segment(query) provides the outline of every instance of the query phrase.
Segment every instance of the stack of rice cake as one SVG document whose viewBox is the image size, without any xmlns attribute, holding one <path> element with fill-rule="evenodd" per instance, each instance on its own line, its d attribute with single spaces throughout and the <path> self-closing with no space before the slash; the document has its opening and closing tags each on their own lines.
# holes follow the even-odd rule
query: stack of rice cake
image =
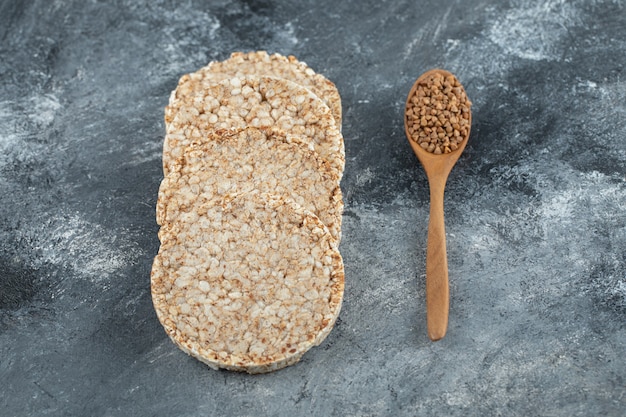
<svg viewBox="0 0 626 417">
<path fill-rule="evenodd" d="M 295 58 L 261 52 L 233 53 L 226 61 L 214 62 L 196 72 L 182 77 L 165 110 L 166 134 L 163 151 L 164 178 L 159 190 L 157 210 L 161 246 L 153 264 L 151 279 L 152 298 L 159 320 L 174 343 L 184 351 L 212 367 L 256 373 L 273 371 L 297 362 L 307 350 L 323 341 L 334 325 L 340 311 L 344 288 L 343 262 L 338 247 L 341 236 L 342 196 L 339 186 L 345 163 L 343 138 L 341 132 L 341 100 L 334 84 Z"/>
</svg>

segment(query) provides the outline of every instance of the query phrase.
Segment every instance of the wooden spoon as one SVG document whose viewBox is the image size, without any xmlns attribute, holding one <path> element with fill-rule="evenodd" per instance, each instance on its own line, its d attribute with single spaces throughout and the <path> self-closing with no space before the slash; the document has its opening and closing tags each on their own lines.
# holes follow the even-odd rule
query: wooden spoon
<svg viewBox="0 0 626 417">
<path fill-rule="evenodd" d="M 449 302 L 449 291 L 444 214 L 444 192 L 447 179 L 452 168 L 458 160 L 466 145 L 469 135 L 469 127 L 465 136 L 457 149 L 449 153 L 435 154 L 427 151 L 411 138 L 406 115 L 405 116 L 405 133 L 414 152 L 421 163 L 428 178 L 430 190 L 430 210 L 427 243 L 426 272 L 426 288 L 427 326 L 429 338 L 434 341 L 439 340 L 445 336 L 448 322 Z M 439 69 L 434 69 L 423 74 L 416 80 L 409 93 L 406 104 L 407 110 L 411 104 L 410 102 L 420 82 L 437 72 L 445 77 L 453 75 L 447 71 Z M 471 111 L 469 117 L 469 126 L 471 125 Z"/>
</svg>

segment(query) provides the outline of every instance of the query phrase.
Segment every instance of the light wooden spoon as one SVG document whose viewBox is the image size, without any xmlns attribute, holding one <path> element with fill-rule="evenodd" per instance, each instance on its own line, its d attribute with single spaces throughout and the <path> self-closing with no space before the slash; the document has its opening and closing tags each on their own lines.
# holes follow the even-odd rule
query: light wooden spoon
<svg viewBox="0 0 626 417">
<path fill-rule="evenodd" d="M 469 127 L 466 135 L 456 150 L 449 153 L 439 154 L 433 154 L 422 148 L 418 143 L 411 139 L 406 114 L 404 118 L 406 135 L 413 150 L 423 167 L 428 178 L 430 190 L 430 210 L 427 243 L 426 272 L 426 290 L 427 326 L 429 338 L 434 341 L 439 340 L 445 336 L 448 322 L 449 304 L 449 291 L 444 214 L 444 192 L 447 179 L 452 168 L 459 158 L 467 143 L 469 135 Z M 409 107 L 412 98 L 419 83 L 432 74 L 439 73 L 445 77 L 453 75 L 445 70 L 435 69 L 422 74 L 413 85 L 408 96 L 405 109 Z M 469 124 L 471 128 L 471 111 L 469 117 Z"/>
</svg>

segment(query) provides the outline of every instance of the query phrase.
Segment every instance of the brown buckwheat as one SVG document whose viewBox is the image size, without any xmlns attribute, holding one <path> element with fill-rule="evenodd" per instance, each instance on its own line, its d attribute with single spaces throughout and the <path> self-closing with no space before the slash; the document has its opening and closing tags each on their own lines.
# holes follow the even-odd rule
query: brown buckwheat
<svg viewBox="0 0 626 417">
<path fill-rule="evenodd" d="M 441 74 L 435 73 L 418 84 L 412 97 L 408 101 L 405 113 L 408 129 L 411 139 L 417 143 L 424 149 L 434 154 L 450 153 L 458 149 L 461 142 L 467 137 L 470 127 L 470 108 L 471 104 L 460 82 L 452 75 L 445 77 Z"/>
</svg>

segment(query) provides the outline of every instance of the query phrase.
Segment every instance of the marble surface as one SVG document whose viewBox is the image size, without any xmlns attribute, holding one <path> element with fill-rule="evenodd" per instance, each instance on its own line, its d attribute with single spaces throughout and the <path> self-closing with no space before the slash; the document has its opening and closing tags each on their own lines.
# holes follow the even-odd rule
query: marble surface
<svg viewBox="0 0 626 417">
<path fill-rule="evenodd" d="M 435 416 L 624 416 L 626 408 L 626 184 L 626 6 L 620 1 L 379 1 L 90 1 L 4 0 L 0 2 L 0 415 L 12 416 Z M 181 352 L 170 342 L 157 320 L 150 300 L 149 273 L 158 245 L 154 212 L 161 171 L 164 106 L 179 77 L 234 51 L 257 49 L 294 55 L 335 82 L 343 98 L 346 171 L 342 184 L 346 205 L 341 249 L 346 271 L 345 301 L 337 326 L 322 345 L 309 351 L 300 363 L 272 374 L 253 376 L 212 370 Z M 452 70 L 464 84 L 474 104 L 471 140 L 450 178 L 445 199 L 451 293 L 450 325 L 447 336 L 436 344 L 428 340 L 425 327 L 424 280 L 428 193 L 425 176 L 402 133 L 403 103 L 414 78 L 434 66 Z"/>
</svg>

